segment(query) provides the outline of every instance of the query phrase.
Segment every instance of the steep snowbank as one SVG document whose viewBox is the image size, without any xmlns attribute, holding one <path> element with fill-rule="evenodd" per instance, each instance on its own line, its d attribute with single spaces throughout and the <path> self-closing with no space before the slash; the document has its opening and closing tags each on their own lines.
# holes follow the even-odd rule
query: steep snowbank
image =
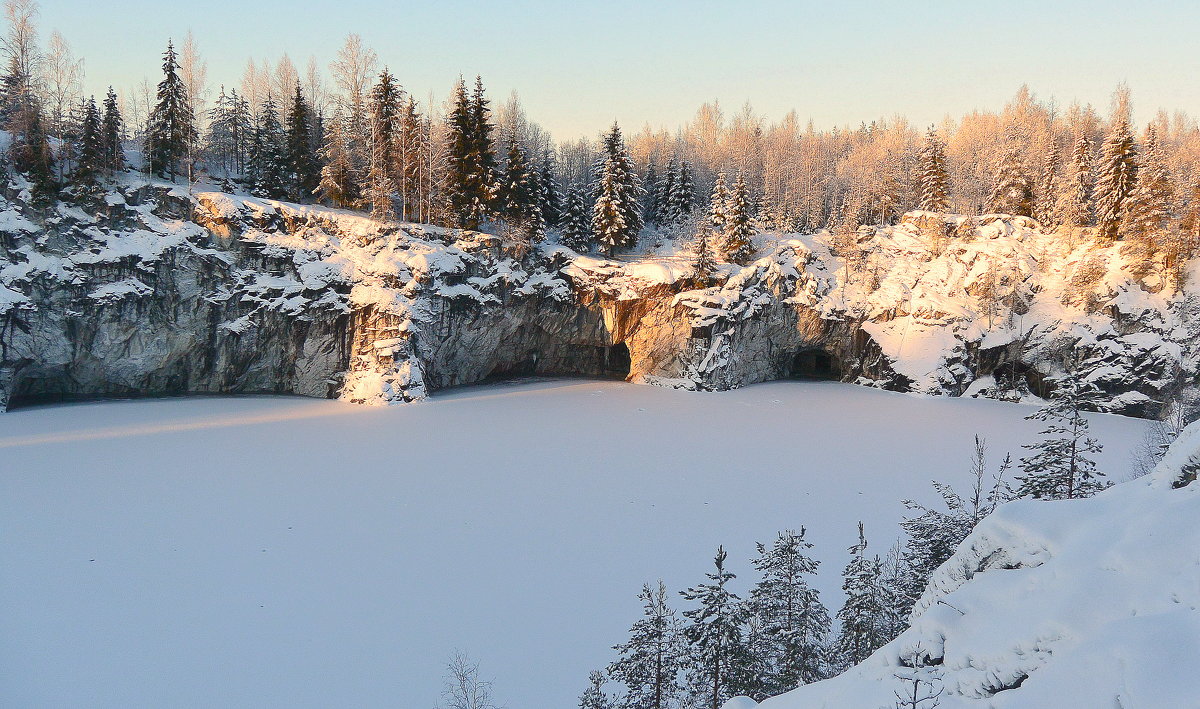
<svg viewBox="0 0 1200 709">
<path fill-rule="evenodd" d="M 1153 709 L 1197 706 L 1200 692 L 1200 484 L 1191 483 L 1200 467 L 1200 422 L 1187 428 L 1152 475 L 1116 486 L 1090 499 L 1052 502 L 1020 501 L 1009 503 L 981 523 L 934 576 L 914 611 L 910 629 L 858 666 L 833 679 L 800 688 L 762 703 L 763 709 L 869 709 L 895 706 L 894 692 L 905 685 L 898 679 L 918 657 L 919 675 L 943 689 L 942 709 L 1022 707 Z"/>
</svg>

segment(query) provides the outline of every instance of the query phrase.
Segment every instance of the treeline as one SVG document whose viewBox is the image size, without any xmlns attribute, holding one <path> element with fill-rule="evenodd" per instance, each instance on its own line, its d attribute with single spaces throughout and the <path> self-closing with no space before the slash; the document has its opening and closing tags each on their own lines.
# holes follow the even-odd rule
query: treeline
<svg viewBox="0 0 1200 709">
<path fill-rule="evenodd" d="M 1200 129 L 1187 115 L 1159 113 L 1139 132 L 1133 125 L 1129 92 L 1119 87 L 1107 119 L 1088 106 L 1041 103 L 1024 87 L 1000 113 L 978 112 L 919 132 L 902 118 L 819 132 L 792 113 L 772 124 L 746 107 L 727 120 L 718 105 L 704 105 L 692 122 L 675 131 L 643 129 L 627 140 L 615 123 L 600 139 L 557 142 L 526 115 L 515 95 L 494 108 L 479 78 L 456 83 L 445 105 L 419 101 L 356 35 L 349 36 L 326 74 L 311 60 L 303 76 L 286 55 L 273 66 L 250 62 L 238 88 L 210 87 L 204 62 L 190 34 L 180 53 L 168 44 L 160 81 L 119 98 L 111 91 L 102 101 L 99 132 L 88 124 L 90 99 L 81 96 L 82 66 L 56 32 L 44 52 L 37 41 L 34 0 L 9 0 L 0 118 L 12 137 L 6 166 L 15 175 L 25 175 L 41 199 L 95 193 L 95 182 L 122 169 L 122 144 L 140 168 L 165 179 L 209 180 L 265 197 L 367 210 L 377 217 L 498 231 L 519 247 L 527 247 L 555 231 L 560 242 L 582 252 L 595 247 L 606 253 L 632 248 L 646 235 L 694 240 L 698 270 L 707 270 L 717 258 L 743 263 L 754 255 L 749 240 L 755 230 L 810 231 L 828 227 L 849 250 L 859 224 L 888 223 L 913 209 L 970 214 L 999 213 L 1034 217 L 1047 227 L 1091 228 L 1102 246 L 1121 239 L 1137 268 L 1176 271 L 1200 244 Z"/>
<path fill-rule="evenodd" d="M 1110 486 L 1094 461 L 1102 446 L 1090 435 L 1083 409 L 1100 394 L 1094 387 L 1070 375 L 1062 378 L 1051 401 L 1027 418 L 1045 424 L 1036 441 L 1025 446 L 1029 453 L 1018 462 L 1021 473 L 1008 482 L 1012 461 L 1007 455 L 994 473 L 988 470 L 985 442 L 977 436 L 970 469 L 971 487 L 963 494 L 945 482 L 932 483 L 944 506 L 935 509 L 907 499 L 904 504 L 913 513 L 900 523 L 905 536 L 882 555 L 870 554 L 863 524 L 858 523 L 858 536 L 841 575 L 845 602 L 832 616 L 811 584 L 820 564 L 811 556 L 804 528 L 780 532 L 770 544 L 756 543 L 757 556 L 749 561 L 758 577 L 744 598 L 730 588 L 737 576 L 727 565 L 727 552 L 719 547 L 705 581 L 678 594 L 689 605 L 679 613 L 662 581 L 641 590 L 642 617 L 631 626 L 627 639 L 613 648 L 617 656 L 604 671 L 594 671 L 580 700 L 581 709 L 662 709 L 719 707 L 732 696 L 746 695 L 758 701 L 834 675 L 862 661 L 907 628 L 910 613 L 933 575 L 981 521 L 1003 503 L 1018 497 L 1053 500 L 1089 497 Z M 622 687 L 615 695 L 604 691 L 610 681 Z M 914 664 L 937 659 L 912 657 Z"/>
</svg>

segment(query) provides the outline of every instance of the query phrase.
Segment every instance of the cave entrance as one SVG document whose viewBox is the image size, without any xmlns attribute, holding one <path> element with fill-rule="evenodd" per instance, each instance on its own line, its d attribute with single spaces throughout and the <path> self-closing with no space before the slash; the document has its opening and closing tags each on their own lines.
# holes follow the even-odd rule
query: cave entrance
<svg viewBox="0 0 1200 709">
<path fill-rule="evenodd" d="M 800 351 L 793 355 L 790 372 L 790 377 L 797 379 L 830 380 L 840 380 L 842 376 L 841 368 L 835 358 L 825 351 L 818 349 L 809 349 Z"/>
<path fill-rule="evenodd" d="M 631 355 L 627 346 L 622 342 L 611 346 L 603 347 L 603 375 L 610 378 L 626 380 L 629 376 L 631 369 Z"/>
</svg>

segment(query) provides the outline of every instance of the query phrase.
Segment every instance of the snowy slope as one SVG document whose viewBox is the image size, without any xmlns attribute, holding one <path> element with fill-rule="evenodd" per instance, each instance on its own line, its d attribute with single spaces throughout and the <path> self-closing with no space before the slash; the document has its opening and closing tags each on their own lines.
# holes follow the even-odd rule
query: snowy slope
<svg viewBox="0 0 1200 709">
<path fill-rule="evenodd" d="M 1029 406 L 900 394 L 835 383 L 777 382 L 722 393 L 694 393 L 608 382 L 566 380 L 444 391 L 413 407 L 369 408 L 302 398 L 205 398 L 80 404 L 14 410 L 0 421 L 0 707 L 434 707 L 444 663 L 456 647 L 474 655 L 508 707 L 573 707 L 591 669 L 604 666 L 640 611 L 640 584 L 661 577 L 673 591 L 700 581 L 718 544 L 726 545 L 739 592 L 748 588 L 753 542 L 769 540 L 780 529 L 805 525 L 823 564 L 819 585 L 828 606 L 838 606 L 839 572 L 863 518 L 873 552 L 883 553 L 896 537 L 904 496 L 932 502 L 929 480 L 965 481 L 974 433 L 987 435 L 993 463 L 1034 436 Z M 1119 479 L 1145 422 L 1095 414 L 1092 427 L 1107 446 L 1101 464 Z"/>
<path fill-rule="evenodd" d="M 860 665 L 835 678 L 762 702 L 762 709 L 872 709 L 894 706 L 894 692 L 904 686 L 895 676 L 915 656 L 930 665 L 919 672 L 943 690 L 942 708 L 1171 709 L 1200 706 L 1200 501 L 1200 483 L 1179 486 L 1184 468 L 1200 469 L 1200 425 L 1189 426 L 1152 475 L 1119 485 L 1091 499 L 1052 502 L 1020 501 L 1007 504 L 985 520 L 936 574 L 914 612 L 911 628 Z"/>
</svg>

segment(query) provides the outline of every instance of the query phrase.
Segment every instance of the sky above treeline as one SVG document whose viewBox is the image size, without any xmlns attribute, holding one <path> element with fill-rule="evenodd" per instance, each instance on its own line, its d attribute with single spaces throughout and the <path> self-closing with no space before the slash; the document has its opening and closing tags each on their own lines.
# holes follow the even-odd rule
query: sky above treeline
<svg viewBox="0 0 1200 709">
<path fill-rule="evenodd" d="M 108 84 L 127 92 L 147 78 L 158 81 L 161 53 L 169 36 L 179 41 L 191 30 L 208 65 L 211 84 L 237 86 L 248 58 L 275 62 L 286 51 L 302 73 L 310 55 L 326 68 L 347 33 L 358 33 L 417 99 L 443 101 L 458 76 L 481 74 L 491 97 L 501 101 L 516 89 L 529 115 L 561 140 L 595 135 L 615 119 L 632 131 L 644 125 L 673 128 L 687 121 L 702 102 L 718 100 L 729 114 L 747 103 L 772 120 L 793 109 L 821 129 L 903 114 L 920 126 L 976 109 L 998 109 L 1026 82 L 1038 97 L 1093 104 L 1106 113 L 1111 89 L 1124 80 L 1132 89 L 1137 119 L 1146 120 L 1160 107 L 1200 114 L 1200 53 L 1195 50 L 1200 2 L 1020 0 L 992 3 L 952 1 L 821 2 L 772 0 L 729 2 L 698 0 L 536 2 L 532 0 L 411 2 L 368 0 L 208 0 L 197 4 L 156 0 L 40 0 L 42 37 L 57 28 L 86 63 L 86 92 L 100 94 Z"/>
</svg>

